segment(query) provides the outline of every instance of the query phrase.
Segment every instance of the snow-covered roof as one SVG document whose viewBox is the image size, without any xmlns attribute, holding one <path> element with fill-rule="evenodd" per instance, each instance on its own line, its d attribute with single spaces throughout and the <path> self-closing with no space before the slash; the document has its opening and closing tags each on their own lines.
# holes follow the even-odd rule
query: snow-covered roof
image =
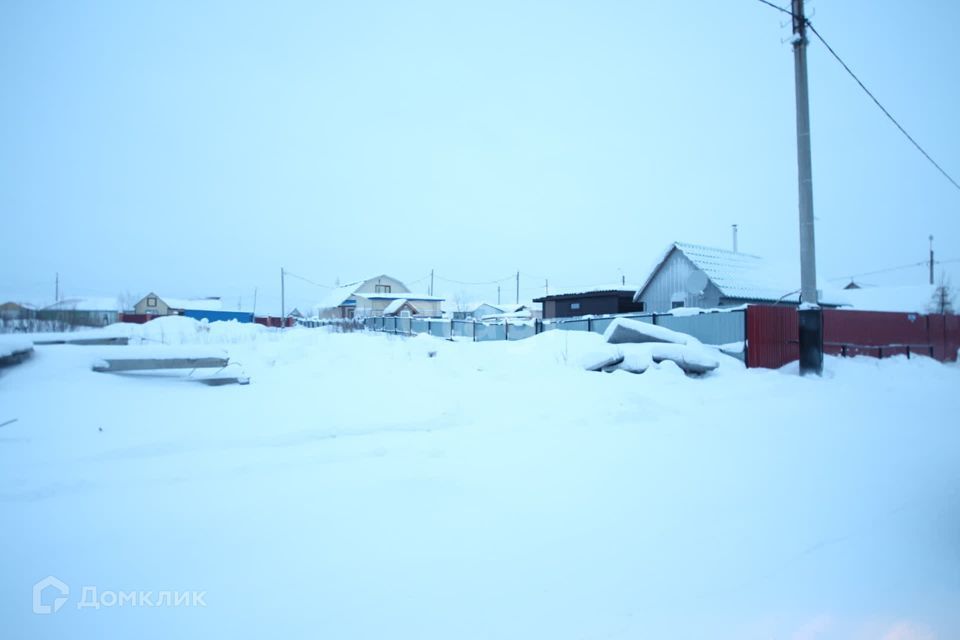
<svg viewBox="0 0 960 640">
<path fill-rule="evenodd" d="M 358 280 L 345 284 L 333 289 L 329 292 L 315 305 L 314 310 L 332 309 L 343 305 L 354 295 L 361 286 L 370 281 L 382 278 L 387 278 L 400 282 L 399 280 L 385 274 L 381 274 Z M 364 297 L 371 297 L 364 294 Z"/>
<path fill-rule="evenodd" d="M 317 304 L 315 308 L 320 309 L 330 309 L 338 307 L 345 303 L 366 280 L 361 280 L 337 287 L 326 294 Z"/>
<path fill-rule="evenodd" d="M 398 298 L 394 300 L 384 308 L 383 313 L 385 315 L 395 314 L 400 311 L 404 304 L 408 302 L 406 298 Z"/>
<path fill-rule="evenodd" d="M 798 299 L 799 278 L 795 284 L 788 278 L 783 278 L 765 259 L 755 255 L 692 244 L 675 242 L 668 246 L 650 272 L 643 285 L 637 289 L 635 300 L 639 298 L 674 250 L 680 251 L 696 268 L 705 273 L 713 284 L 719 289 L 721 296 L 734 299 L 777 301 L 794 301 Z"/>
<path fill-rule="evenodd" d="M 456 305 L 454 308 L 448 309 L 451 311 L 473 314 L 483 307 L 488 307 L 495 310 L 499 313 L 512 313 L 525 308 L 534 308 L 534 302 L 527 303 L 523 302 L 519 304 L 513 303 L 495 303 L 483 301 Z"/>
<path fill-rule="evenodd" d="M 12 306 L 30 310 L 34 310 L 38 308 L 38 306 L 34 304 L 27 302 L 20 302 L 11 300 L 0 303 L 0 308 L 7 306 Z"/>
<path fill-rule="evenodd" d="M 503 304 L 491 305 L 499 309 L 504 313 L 515 313 L 522 310 L 529 309 L 531 305 L 524 303 L 501 303 Z"/>
<path fill-rule="evenodd" d="M 69 298 L 61 300 L 44 308 L 46 310 L 75 311 L 122 311 L 123 307 L 119 299 L 115 297 L 80 297 L 76 298 Z"/>
<path fill-rule="evenodd" d="M 462 309 L 457 309 L 457 311 L 461 311 L 469 313 L 473 313 L 482 307 L 487 306 L 496 309 L 501 309 L 498 305 L 488 302 L 482 301 L 480 302 L 475 302 L 461 305 Z"/>
<path fill-rule="evenodd" d="M 222 301 L 218 298 L 204 298 L 196 299 L 170 298 L 163 296 L 157 296 L 162 300 L 171 308 L 176 309 L 199 311 L 217 311 L 222 310 Z"/>
<path fill-rule="evenodd" d="M 483 315 L 481 319 L 484 320 L 509 319 L 529 319 L 534 316 L 529 308 L 524 308 L 515 311 L 493 314 Z"/>
<path fill-rule="evenodd" d="M 592 294 L 606 292 L 628 292 L 632 294 L 640 289 L 638 285 L 629 283 L 625 284 L 617 283 L 608 283 L 588 286 L 572 287 L 560 287 L 551 291 L 543 297 Z"/>
</svg>

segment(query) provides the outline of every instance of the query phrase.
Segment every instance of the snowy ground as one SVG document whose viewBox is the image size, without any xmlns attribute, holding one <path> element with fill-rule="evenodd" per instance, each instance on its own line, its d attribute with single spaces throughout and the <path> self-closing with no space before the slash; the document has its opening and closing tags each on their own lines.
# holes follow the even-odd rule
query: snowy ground
<svg viewBox="0 0 960 640">
<path fill-rule="evenodd" d="M 596 347 L 597 335 L 556 331 L 514 343 L 462 343 L 294 329 L 283 335 L 263 328 L 214 325 L 198 334 L 194 321 L 175 319 L 123 330 L 137 339 L 226 349 L 252 379 L 249 386 L 208 387 L 175 378 L 117 376 L 89 371 L 91 361 L 125 347 L 38 346 L 28 362 L 0 371 L 0 425 L 0 459 L 0 636 L 7 638 L 195 637 L 388 638 L 871 638 L 895 640 L 960 637 L 960 368 L 923 359 L 828 359 L 824 379 L 800 379 L 793 371 L 748 371 L 727 357 L 717 373 L 695 380 L 668 366 L 639 375 L 580 371 L 577 358 Z M 84 586 L 116 592 L 203 591 L 206 606 L 78 608 Z M 32 613 L 32 585 L 50 574 L 70 586 L 68 601 L 56 614 Z"/>
</svg>

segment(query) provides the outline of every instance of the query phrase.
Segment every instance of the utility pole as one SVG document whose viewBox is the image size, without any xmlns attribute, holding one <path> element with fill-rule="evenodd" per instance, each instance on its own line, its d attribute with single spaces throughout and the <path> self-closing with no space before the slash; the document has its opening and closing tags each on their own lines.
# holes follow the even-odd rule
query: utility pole
<svg viewBox="0 0 960 640">
<path fill-rule="evenodd" d="M 800 370 L 801 375 L 810 373 L 821 374 L 823 365 L 822 314 L 818 304 L 815 253 L 810 125 L 806 51 L 807 41 L 803 0 L 792 0 L 793 50 L 794 48 L 798 172 L 801 281 L 800 309 L 798 314 L 799 330 Z"/>
<path fill-rule="evenodd" d="M 517 271 L 516 278 L 516 304 L 519 304 L 519 300 L 520 280 L 520 273 L 521 272 Z"/>
<path fill-rule="evenodd" d="M 55 277 L 55 303 L 60 301 L 59 300 L 59 274 L 60 273 L 56 272 Z M 932 271 L 932 266 L 931 268 L 931 273 Z M 932 235 L 931 238 L 932 240 Z"/>
<path fill-rule="evenodd" d="M 501 302 L 501 286 L 499 283 L 497 286 L 497 304 L 499 305 Z"/>
<path fill-rule="evenodd" d="M 281 329 L 283 329 L 285 325 L 285 270 L 282 266 L 281 271 Z"/>
<path fill-rule="evenodd" d="M 548 296 L 549 294 L 549 285 L 548 280 L 549 279 L 545 280 L 545 296 Z"/>
<path fill-rule="evenodd" d="M 738 225 L 733 223 L 732 228 L 732 249 L 734 253 L 738 253 Z"/>
<path fill-rule="evenodd" d="M 257 288 L 255 287 L 253 298 L 253 308 L 252 313 L 254 316 L 256 311 L 257 295 Z"/>
<path fill-rule="evenodd" d="M 430 276 L 430 295 L 433 296 L 434 294 L 434 271 L 435 270 L 431 269 Z"/>
<path fill-rule="evenodd" d="M 930 247 L 929 252 L 929 284 L 932 285 L 934 284 L 934 264 L 933 235 L 930 235 L 929 238 Z"/>
</svg>

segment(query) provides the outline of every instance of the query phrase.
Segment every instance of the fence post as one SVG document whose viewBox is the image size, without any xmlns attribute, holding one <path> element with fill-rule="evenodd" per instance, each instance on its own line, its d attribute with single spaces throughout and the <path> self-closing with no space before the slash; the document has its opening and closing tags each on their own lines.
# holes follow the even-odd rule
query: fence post
<svg viewBox="0 0 960 640">
<path fill-rule="evenodd" d="M 505 340 L 509 340 L 509 323 L 505 318 L 504 322 L 505 328 Z"/>
<path fill-rule="evenodd" d="M 588 332 L 592 332 L 592 319 L 593 318 L 589 317 L 587 319 L 587 330 Z"/>
</svg>

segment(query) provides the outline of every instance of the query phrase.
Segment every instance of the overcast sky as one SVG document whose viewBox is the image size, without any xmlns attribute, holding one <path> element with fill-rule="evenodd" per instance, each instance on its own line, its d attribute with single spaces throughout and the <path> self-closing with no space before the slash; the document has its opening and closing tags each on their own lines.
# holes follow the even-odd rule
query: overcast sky
<svg viewBox="0 0 960 640">
<path fill-rule="evenodd" d="M 545 277 L 555 288 L 643 278 L 655 257 L 673 239 L 729 248 L 732 223 L 739 223 L 741 251 L 796 261 L 798 241 L 793 63 L 786 17 L 756 1 L 406 2 L 7 2 L 0 3 L 0 232 L 2 239 L 1 297 L 52 301 L 56 271 L 65 296 L 156 292 L 173 296 L 219 295 L 249 307 L 258 288 L 258 311 L 279 310 L 279 267 L 326 285 L 386 272 L 425 290 L 424 276 L 435 268 L 437 294 L 495 299 L 496 285 L 466 286 L 440 280 L 491 281 L 522 271 L 522 298 L 542 294 Z M 960 259 L 960 192 L 922 158 L 815 40 L 809 52 L 818 273 L 820 281 L 925 260 L 931 232 L 940 259 Z M 960 177 L 959 2 L 819 0 L 807 7 L 814 25 L 895 116 L 946 170 Z M 861 278 L 875 284 L 923 283 L 926 271 L 921 267 Z M 291 303 L 307 305 L 325 290 L 296 280 L 287 283 Z M 950 269 L 960 284 L 960 262 Z"/>
</svg>

